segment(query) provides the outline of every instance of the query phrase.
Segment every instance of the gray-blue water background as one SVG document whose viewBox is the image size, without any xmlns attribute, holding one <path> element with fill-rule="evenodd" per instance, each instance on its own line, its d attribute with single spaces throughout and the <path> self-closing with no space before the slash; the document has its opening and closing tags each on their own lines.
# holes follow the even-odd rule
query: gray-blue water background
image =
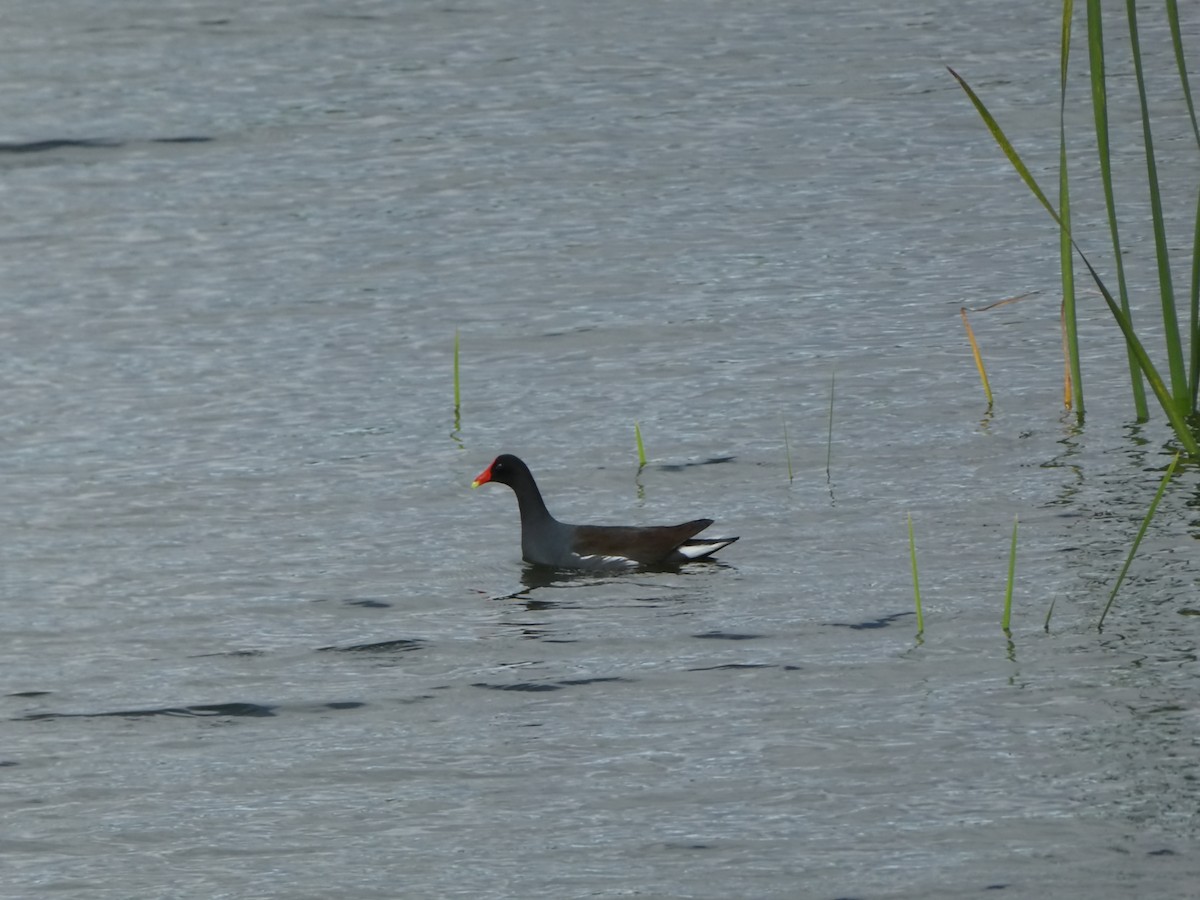
<svg viewBox="0 0 1200 900">
<path fill-rule="evenodd" d="M 1055 182 L 1059 9 L 1045 3 L 679 2 L 39 2 L 12 0 L 0 18 L 0 462 L 1 894 L 4 898 L 1194 897 L 1197 841 L 1196 473 L 1186 469 L 1171 489 L 1102 635 L 1095 621 L 1169 456 L 1163 426 L 1131 426 L 1123 349 L 1098 297 L 1081 299 L 1088 417 L 1083 427 L 1061 408 L 1057 237 L 943 67 L 952 63 L 981 91 L 1049 188 Z M 714 565 L 612 578 L 538 580 L 520 566 L 515 501 L 504 487 L 468 491 L 469 480 L 502 450 L 529 460 L 555 513 L 569 521 L 656 523 L 708 515 L 741 539 Z M 1173 223 L 1194 214 L 1195 158 L 1160 12 L 1146 8 L 1143 29 Z M 1123 177 L 1131 278 L 1142 319 L 1153 332 L 1153 250 L 1133 169 Z M 1141 141 L 1117 4 L 1109 4 L 1118 153 L 1132 167 Z M 975 317 L 998 402 L 987 415 L 958 312 L 1033 290 L 1035 297 Z M 1104 256 L 1086 141 L 1076 146 L 1079 238 Z M 1012 641 L 998 626 L 1013 516 L 1021 518 Z M 912 515 L 920 555 L 927 633 L 914 639 L 906 515 Z M 461 335 L 462 421 L 454 419 L 450 354 Z M 1087 128 L 1088 102 L 1077 81 L 1069 124 Z M 632 437 L 638 421 L 652 463 L 638 474 Z M 1196 11 L 1184 8 L 1187 46 L 1196 46 Z"/>
</svg>

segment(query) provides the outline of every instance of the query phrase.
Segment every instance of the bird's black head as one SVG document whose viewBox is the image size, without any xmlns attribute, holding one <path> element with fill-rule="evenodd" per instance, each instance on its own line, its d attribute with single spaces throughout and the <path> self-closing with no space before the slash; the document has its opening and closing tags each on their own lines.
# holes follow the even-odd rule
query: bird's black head
<svg viewBox="0 0 1200 900">
<path fill-rule="evenodd" d="M 522 460 L 511 454 L 501 454 L 472 483 L 473 488 L 489 482 L 495 482 L 513 486 L 518 482 L 529 477 L 529 469 Z"/>
</svg>

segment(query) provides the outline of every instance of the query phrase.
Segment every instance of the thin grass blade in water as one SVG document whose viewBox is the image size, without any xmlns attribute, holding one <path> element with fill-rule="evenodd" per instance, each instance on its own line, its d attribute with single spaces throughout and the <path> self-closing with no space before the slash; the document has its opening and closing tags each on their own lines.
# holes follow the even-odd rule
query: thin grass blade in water
<svg viewBox="0 0 1200 900">
<path fill-rule="evenodd" d="M 785 443 L 785 453 L 789 483 L 792 484 L 794 479 L 793 472 L 792 460 L 790 452 L 790 445 L 786 421 L 786 417 L 782 419 L 784 445 Z"/>
<path fill-rule="evenodd" d="M 1098 630 L 1102 630 L 1104 621 L 1115 599 L 1117 593 L 1130 567 L 1138 548 L 1164 494 L 1180 458 L 1180 454 L 1177 452 L 1167 469 L 1131 547 L 1127 558 L 1118 576 L 1098 623 Z"/>
<path fill-rule="evenodd" d="M 635 421 L 635 438 L 639 464 L 639 470 L 645 467 L 647 461 L 642 437 L 639 424 Z"/>
<path fill-rule="evenodd" d="M 1108 121 L 1102 17 L 1100 0 L 1087 0 L 1087 30 L 1093 116 L 1100 172 L 1111 239 L 1120 305 L 1127 318 L 1132 322 L 1132 317 L 1120 238 L 1113 186 Z M 1127 345 L 1126 354 L 1137 421 L 1148 421 L 1145 387 L 1136 357 Z"/>
<path fill-rule="evenodd" d="M 1192 406 L 1189 394 L 1189 382 L 1186 372 L 1175 304 L 1165 226 L 1150 120 L 1139 41 L 1135 0 L 1125 0 L 1131 40 L 1131 49 L 1142 120 L 1143 137 L 1160 294 L 1165 339 L 1171 383 L 1171 392 L 1177 409 L 1181 415 L 1188 415 Z"/>
<path fill-rule="evenodd" d="M 460 437 L 461 427 L 461 402 L 459 368 L 460 335 L 457 328 L 454 336 L 453 359 L 453 383 L 454 405 L 454 425 L 451 436 L 461 450 L 466 448 Z"/>
<path fill-rule="evenodd" d="M 1063 7 L 1060 56 L 1059 166 L 1060 265 L 1063 294 L 1061 318 L 1066 344 L 1070 388 L 1065 397 L 1065 405 L 1069 410 L 1073 405 L 1077 415 L 1083 416 L 1084 402 L 1076 323 L 1076 299 L 1072 242 L 1070 230 L 1070 206 L 1065 117 L 1071 29 L 1073 14 L 1073 0 L 1065 0 Z"/>
<path fill-rule="evenodd" d="M 907 521 L 909 545 L 913 582 L 918 637 L 923 636 L 923 614 L 919 582 L 916 548 L 911 514 L 907 514 Z"/>
<path fill-rule="evenodd" d="M 460 337 L 459 332 L 456 328 L 454 340 L 453 359 L 453 378 L 454 406 L 457 412 L 461 404 L 459 359 L 460 357 Z"/>
<path fill-rule="evenodd" d="M 1189 297 L 1190 316 L 1189 321 L 1189 332 L 1191 343 L 1190 369 L 1190 388 L 1193 412 L 1200 397 L 1200 194 L 1198 194 L 1196 215 L 1193 233 L 1192 268 Z M 1166 11 L 1171 34 L 1177 70 L 1180 77 L 1182 91 L 1197 147 L 1200 148 L 1200 133 L 1192 97 L 1184 52 L 1176 0 L 1166 0 Z"/>
<path fill-rule="evenodd" d="M 1002 629 L 1007 636 L 1011 637 L 1010 627 L 1012 598 L 1015 576 L 1018 528 L 1018 518 L 1014 516 L 1014 522 L 1010 550 L 1004 608 L 1002 619 Z"/>
<path fill-rule="evenodd" d="M 830 393 L 827 438 L 827 450 L 826 465 L 827 483 L 831 483 L 832 430 L 833 430 L 834 406 L 834 392 L 835 386 L 836 370 L 831 370 Z"/>
</svg>

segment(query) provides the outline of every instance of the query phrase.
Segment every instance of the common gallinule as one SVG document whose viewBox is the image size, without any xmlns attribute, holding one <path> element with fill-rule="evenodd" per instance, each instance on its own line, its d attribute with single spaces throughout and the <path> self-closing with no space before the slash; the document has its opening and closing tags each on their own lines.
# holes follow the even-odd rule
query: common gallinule
<svg viewBox="0 0 1200 900">
<path fill-rule="evenodd" d="M 530 470 L 522 460 L 511 454 L 499 455 L 472 483 L 473 488 L 489 482 L 505 483 L 515 491 L 520 509 L 522 554 L 525 562 L 561 568 L 596 569 L 644 566 L 672 566 L 691 560 L 703 559 L 735 541 L 738 537 L 696 538 L 697 534 L 713 524 L 712 519 L 699 519 L 676 525 L 640 527 L 573 525 L 557 521 L 548 510 Z"/>
</svg>

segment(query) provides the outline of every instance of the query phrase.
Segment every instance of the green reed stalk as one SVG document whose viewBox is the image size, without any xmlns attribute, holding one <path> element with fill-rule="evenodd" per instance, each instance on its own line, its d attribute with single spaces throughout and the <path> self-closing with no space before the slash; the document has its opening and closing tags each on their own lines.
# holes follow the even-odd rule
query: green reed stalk
<svg viewBox="0 0 1200 900">
<path fill-rule="evenodd" d="M 1004 632 L 1007 636 L 1011 636 L 1010 629 L 1012 598 L 1015 576 L 1017 548 L 1018 518 L 1014 516 L 1014 523 L 1011 542 L 1004 607 L 1001 625 Z"/>
<path fill-rule="evenodd" d="M 917 621 L 917 636 L 920 637 L 923 633 L 923 614 L 921 596 L 919 585 L 917 558 L 911 513 L 907 517 L 908 536 L 913 582 L 916 615 Z"/>
<path fill-rule="evenodd" d="M 456 328 L 454 339 L 453 358 L 453 380 L 454 404 L 456 416 L 461 404 L 459 368 L 460 340 L 459 332 Z"/>
<path fill-rule="evenodd" d="M 1132 317 L 1120 238 L 1113 186 L 1108 121 L 1102 20 L 1099 0 L 1087 0 L 1087 28 L 1092 104 L 1100 171 L 1111 238 L 1121 310 L 1132 323 Z M 1126 350 L 1136 417 L 1138 421 L 1146 421 L 1149 417 L 1143 380 L 1133 351 L 1127 345 Z M 1194 349 L 1200 349 L 1200 343 L 1194 343 Z"/>
<path fill-rule="evenodd" d="M 1075 279 L 1070 227 L 1071 223 L 1066 142 L 1065 111 L 1066 107 L 1068 65 L 1070 52 L 1071 25 L 1073 17 L 1073 0 L 1064 0 L 1060 52 L 1059 168 L 1060 260 L 1060 267 L 1063 292 L 1062 317 L 1072 387 L 1070 396 L 1078 416 L 1084 414 L 1084 400 L 1077 330 Z"/>
<path fill-rule="evenodd" d="M 783 434 L 785 449 L 785 453 L 789 483 L 792 484 L 794 479 L 792 461 L 790 450 L 790 446 L 786 418 L 782 418 Z"/>
<path fill-rule="evenodd" d="M 1044 622 L 1044 631 L 1049 634 L 1050 628 L 1050 623 L 1056 601 L 1055 597 L 1051 602 L 1046 614 Z"/>
<path fill-rule="evenodd" d="M 1072 237 L 1071 244 L 1100 292 L 1146 379 L 1170 422 L 1177 437 L 1190 456 L 1200 456 L 1200 449 L 1179 408 L 1133 328 L 1132 324 L 1116 301 L 1083 251 Z M 993 116 L 973 90 L 957 72 L 948 67 L 951 74 L 964 90 L 992 135 L 1023 181 L 1051 217 L 1062 229 L 1065 225 Z"/>
<path fill-rule="evenodd" d="M 454 420 L 454 424 L 450 436 L 460 449 L 466 449 L 460 436 L 461 428 L 461 402 L 459 368 L 459 356 L 460 344 L 459 333 L 456 328 L 454 339 L 453 362 Z"/>
<path fill-rule="evenodd" d="M 1192 265 L 1187 332 L 1181 332 L 1171 269 L 1161 190 L 1156 163 L 1135 0 L 1126 0 L 1125 7 L 1140 115 L 1163 328 L 1170 389 L 1159 374 L 1133 328 L 1112 186 L 1101 0 L 1087 0 L 1087 24 L 1093 112 L 1101 174 L 1121 302 L 1117 303 L 1076 241 L 1071 236 L 1068 194 L 1066 190 L 1063 113 L 1073 0 L 1064 0 L 1061 53 L 1060 136 L 1060 209 L 1055 211 L 985 106 L 958 74 L 951 69 L 995 139 L 1027 186 L 1059 226 L 1063 249 L 1074 249 L 1100 291 L 1126 341 L 1137 418 L 1147 418 L 1143 379 L 1148 383 L 1183 446 L 1191 457 L 1197 454 L 1196 436 L 1190 432 L 1185 419 L 1200 406 L 1200 196 L 1192 239 Z M 1189 84 L 1176 0 L 1166 0 L 1166 13 L 1171 32 L 1175 63 L 1197 146 L 1200 140 Z M 1065 291 L 1064 324 L 1071 316 L 1069 291 Z M 1064 288 L 1069 287 L 1067 270 L 1069 253 L 1064 256 Z M 1077 356 L 1077 350 L 1068 349 L 1068 357 Z"/>
<path fill-rule="evenodd" d="M 1168 467 L 1140 527 L 1102 613 L 1097 626 L 1098 630 L 1102 630 L 1104 621 L 1115 599 L 1117 593 L 1128 571 L 1140 544 L 1163 496 L 1181 456 L 1177 451 Z"/>
<path fill-rule="evenodd" d="M 639 424 L 635 421 L 635 436 L 636 448 L 638 456 L 639 466 L 639 470 L 645 467 L 647 461 L 642 437 Z"/>
<path fill-rule="evenodd" d="M 835 386 L 836 370 L 831 370 L 829 408 L 827 438 L 827 449 L 826 466 L 827 482 L 831 481 L 832 431 L 833 433 L 834 407 L 834 392 Z"/>
<path fill-rule="evenodd" d="M 1195 224 L 1193 232 L 1192 269 L 1190 287 L 1190 302 L 1189 333 L 1191 341 L 1190 370 L 1190 388 L 1193 413 L 1200 397 L 1200 193 L 1198 193 Z M 1200 150 L 1200 133 L 1192 97 L 1184 54 L 1176 0 L 1166 0 L 1166 10 L 1171 33 L 1177 71 L 1180 76 L 1182 91 L 1197 147 Z"/>
<path fill-rule="evenodd" d="M 1131 40 L 1131 49 L 1140 106 L 1153 230 L 1165 337 L 1172 388 L 1172 397 L 1181 416 L 1189 415 L 1192 406 L 1175 303 L 1164 218 L 1155 159 L 1138 32 L 1135 0 L 1125 0 Z"/>
</svg>

